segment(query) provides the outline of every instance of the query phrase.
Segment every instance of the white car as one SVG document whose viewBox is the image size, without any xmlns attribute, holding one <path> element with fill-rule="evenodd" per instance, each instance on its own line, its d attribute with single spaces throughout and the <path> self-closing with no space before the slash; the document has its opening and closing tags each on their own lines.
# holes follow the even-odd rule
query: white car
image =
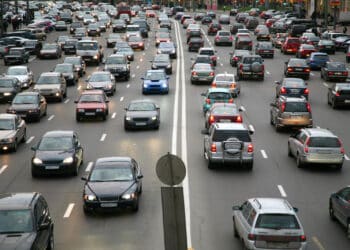
<svg viewBox="0 0 350 250">
<path fill-rule="evenodd" d="M 33 73 L 29 68 L 28 66 L 12 66 L 10 67 L 9 67 L 6 73 L 6 76 L 16 77 L 19 81 L 21 85 L 21 88 L 29 88 L 33 82 Z"/>
</svg>

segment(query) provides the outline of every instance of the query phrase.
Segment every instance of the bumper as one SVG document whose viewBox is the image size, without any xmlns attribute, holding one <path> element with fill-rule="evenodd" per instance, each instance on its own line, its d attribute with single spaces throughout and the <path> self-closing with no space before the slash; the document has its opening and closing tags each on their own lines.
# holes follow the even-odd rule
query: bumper
<svg viewBox="0 0 350 250">
<path fill-rule="evenodd" d="M 198 82 L 211 83 L 213 81 L 214 77 L 205 77 L 205 76 L 203 77 L 191 76 L 191 82 Z"/>
<path fill-rule="evenodd" d="M 301 72 L 288 72 L 287 70 L 286 75 L 287 76 L 292 76 L 300 78 L 300 77 L 303 78 L 307 78 L 311 75 L 310 74 L 308 71 L 307 73 Z"/>
<path fill-rule="evenodd" d="M 92 211 L 114 211 L 120 209 L 125 209 L 135 207 L 136 203 L 137 205 L 137 200 L 131 199 L 129 200 L 122 200 L 103 202 L 105 201 L 85 201 L 84 199 L 84 205 L 85 209 Z"/>
<path fill-rule="evenodd" d="M 36 165 L 32 163 L 32 172 L 34 172 L 36 174 L 64 174 L 73 172 L 76 168 L 76 163 L 74 162 L 71 164 L 64 164 L 60 163 L 56 164 L 46 164 Z"/>
<path fill-rule="evenodd" d="M 280 249 L 278 248 L 272 248 L 258 247 L 255 245 L 255 241 L 253 241 L 247 240 L 249 241 L 245 241 L 244 244 L 246 244 L 246 248 L 250 250 L 263 250 Z M 307 248 L 307 242 L 303 242 L 299 245 L 301 246 L 297 248 L 292 248 L 294 250 L 306 250 Z M 288 248 L 282 248 L 284 249 L 288 249 Z M 289 250 L 290 249 L 291 249 L 290 247 Z"/>
<path fill-rule="evenodd" d="M 95 58 L 94 56 L 83 56 L 82 58 L 85 62 L 86 63 L 98 63 L 100 62 L 100 58 L 99 57 Z"/>
<path fill-rule="evenodd" d="M 168 87 L 166 88 L 159 86 L 152 86 L 145 88 L 143 86 L 142 93 L 145 94 L 152 94 L 152 93 L 156 94 L 160 93 L 158 94 L 167 94 L 169 92 L 169 88 Z"/>
<path fill-rule="evenodd" d="M 4 151 L 8 151 L 12 149 L 14 147 L 14 143 L 12 142 L 0 142 L 0 150 Z"/>
<path fill-rule="evenodd" d="M 311 154 L 307 155 L 302 155 L 301 157 L 301 161 L 305 164 L 330 164 L 328 165 L 335 164 L 343 164 L 344 160 L 344 156 L 342 155 L 332 155 L 330 156 L 326 154 L 320 155 L 322 154 L 314 155 Z"/>
<path fill-rule="evenodd" d="M 40 92 L 42 96 L 43 95 L 47 100 L 52 99 L 50 100 L 54 99 L 56 100 L 59 99 L 59 101 L 62 97 L 62 94 L 58 92 L 56 93 L 46 93 Z"/>
<path fill-rule="evenodd" d="M 47 58 L 56 58 L 59 56 L 55 53 L 53 54 L 49 53 L 51 54 L 41 54 L 38 56 L 42 59 Z"/>
<path fill-rule="evenodd" d="M 230 164 L 234 165 L 239 164 L 241 165 L 246 164 L 252 164 L 253 162 L 253 155 L 249 156 L 250 157 L 244 156 L 242 158 L 238 157 L 225 157 L 223 158 L 222 156 L 210 155 L 210 153 L 208 158 L 210 162 L 214 163 L 225 164 L 223 165 Z"/>
<path fill-rule="evenodd" d="M 256 79 L 263 79 L 264 77 L 264 72 L 256 72 L 258 73 L 252 72 L 245 72 L 244 71 L 240 72 L 240 73 L 243 79 L 249 78 Z"/>
<path fill-rule="evenodd" d="M 21 117 L 21 118 L 25 120 L 29 120 L 38 119 L 39 116 L 40 118 L 40 112 L 36 112 L 22 111 L 17 111 L 16 114 Z"/>
<path fill-rule="evenodd" d="M 76 49 L 74 48 L 65 48 L 64 50 L 65 54 L 75 54 L 76 53 Z"/>
<path fill-rule="evenodd" d="M 312 119 L 293 119 L 286 119 L 278 118 L 278 126 L 283 127 L 311 127 L 313 126 L 313 122 Z"/>
<path fill-rule="evenodd" d="M 142 128 L 157 128 L 159 125 L 159 121 L 157 120 L 152 120 L 144 121 L 140 122 L 131 120 L 130 121 L 124 120 L 125 129 L 126 128 L 131 128 L 135 129 Z"/>
</svg>

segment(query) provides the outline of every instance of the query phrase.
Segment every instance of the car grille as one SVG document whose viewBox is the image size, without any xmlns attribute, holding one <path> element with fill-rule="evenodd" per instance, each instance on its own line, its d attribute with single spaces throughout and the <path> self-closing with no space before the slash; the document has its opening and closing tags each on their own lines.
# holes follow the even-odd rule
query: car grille
<svg viewBox="0 0 350 250">
<path fill-rule="evenodd" d="M 112 195 L 114 196 L 101 196 L 99 197 L 100 201 L 104 202 L 113 201 L 118 201 L 119 199 L 120 198 L 116 195 Z"/>
<path fill-rule="evenodd" d="M 62 160 L 42 160 L 43 164 L 48 165 L 58 165 L 62 163 Z"/>
<path fill-rule="evenodd" d="M 149 118 L 139 117 L 137 118 L 133 118 L 133 121 L 138 122 L 146 122 L 150 119 Z"/>
</svg>

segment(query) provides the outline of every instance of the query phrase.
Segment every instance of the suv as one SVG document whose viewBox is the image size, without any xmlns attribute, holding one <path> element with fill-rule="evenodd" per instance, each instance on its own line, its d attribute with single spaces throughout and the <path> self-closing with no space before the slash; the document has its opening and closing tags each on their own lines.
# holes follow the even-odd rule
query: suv
<svg viewBox="0 0 350 250">
<path fill-rule="evenodd" d="M 125 80 L 129 80 L 130 76 L 130 63 L 127 59 L 125 55 L 115 54 L 110 55 L 112 56 L 107 57 L 106 62 L 105 60 L 105 65 L 104 69 L 105 71 L 109 71 L 114 75 L 115 79 L 119 79 L 123 77 Z"/>
<path fill-rule="evenodd" d="M 344 161 L 344 157 L 345 151 L 342 143 L 340 139 L 334 134 L 330 131 L 326 129 L 318 128 L 310 128 L 308 129 L 303 129 L 299 130 L 296 134 L 290 136 L 288 140 L 288 156 L 295 157 L 297 163 L 297 167 L 301 168 L 307 164 L 322 164 L 333 165 L 339 170 L 341 169 Z"/>
<path fill-rule="evenodd" d="M 47 99 L 57 99 L 62 102 L 65 97 L 66 99 L 67 93 L 67 88 L 66 81 L 62 73 L 56 72 L 46 72 L 41 74 L 35 85 L 33 89 L 35 91 L 37 91 Z"/>
<path fill-rule="evenodd" d="M 275 126 L 277 132 L 282 128 L 287 127 L 313 127 L 313 122 L 311 110 L 311 107 L 306 98 L 302 97 L 293 97 L 281 96 L 274 101 L 274 102 L 270 104 L 271 108 L 270 113 L 270 123 Z"/>
<path fill-rule="evenodd" d="M 292 249 L 305 250 L 307 246 L 306 237 L 300 221 L 296 213 L 298 209 L 291 206 L 289 202 L 282 198 L 250 198 L 241 205 L 233 206 L 233 229 L 234 237 L 238 238 L 244 244 L 244 248 L 249 249 Z"/>
<path fill-rule="evenodd" d="M 282 45 L 281 48 L 281 52 L 284 54 L 291 53 L 296 54 L 300 46 L 300 42 L 299 38 L 295 37 L 287 37 L 285 41 Z"/>
<path fill-rule="evenodd" d="M 250 36 L 236 36 L 235 43 L 235 49 L 242 50 L 249 50 L 251 51 L 253 46 L 253 42 Z"/>
<path fill-rule="evenodd" d="M 50 215 L 48 204 L 43 196 L 38 193 L 35 192 L 31 193 L 9 193 L 0 195 L 0 221 L 1 227 L 0 234 L 2 235 L 3 239 L 0 244 L 0 249 L 54 249 L 54 224 Z"/>
<path fill-rule="evenodd" d="M 228 164 L 232 166 L 236 164 L 243 165 L 241 164 L 246 164 L 246 168 L 250 171 L 253 167 L 254 151 L 254 147 L 250 135 L 252 133 L 245 124 L 239 123 L 215 123 L 209 127 L 208 134 L 204 136 L 204 155 L 208 162 L 208 168 L 210 169 L 214 168 L 214 163 Z"/>
<path fill-rule="evenodd" d="M 350 106 L 350 84 L 348 83 L 336 83 L 331 86 L 329 86 L 328 90 L 327 99 L 327 103 L 334 109 L 335 109 L 340 106 Z"/>
<path fill-rule="evenodd" d="M 249 78 L 264 80 L 264 66 L 262 57 L 258 55 L 246 55 L 248 56 L 243 56 L 242 58 L 237 65 L 237 76 L 238 80 L 242 79 Z"/>
</svg>

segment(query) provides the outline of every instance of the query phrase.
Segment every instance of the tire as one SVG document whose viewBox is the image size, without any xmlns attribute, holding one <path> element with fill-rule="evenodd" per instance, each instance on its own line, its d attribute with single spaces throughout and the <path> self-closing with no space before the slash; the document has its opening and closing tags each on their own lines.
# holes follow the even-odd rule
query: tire
<svg viewBox="0 0 350 250">
<path fill-rule="evenodd" d="M 133 212 L 138 212 L 139 208 L 139 203 L 138 198 L 137 196 L 137 200 L 133 206 L 132 209 Z"/>
<path fill-rule="evenodd" d="M 214 169 L 215 168 L 213 163 L 208 159 L 208 169 Z"/>
<path fill-rule="evenodd" d="M 331 107 L 334 109 L 338 108 L 337 107 L 335 100 L 333 99 L 331 103 Z"/>
<path fill-rule="evenodd" d="M 26 142 L 26 136 L 27 138 L 26 131 L 25 129 L 24 134 L 21 140 L 22 143 Z"/>
<path fill-rule="evenodd" d="M 298 168 L 303 168 L 304 166 L 300 159 L 299 153 L 296 158 L 296 163 Z"/>
<path fill-rule="evenodd" d="M 78 176 L 79 170 L 79 165 L 77 164 L 72 172 L 73 177 L 74 176 Z"/>
<path fill-rule="evenodd" d="M 87 206 L 83 205 L 83 211 L 85 215 L 91 215 L 93 212 L 93 210 L 91 210 L 85 207 Z"/>
<path fill-rule="evenodd" d="M 79 122 L 83 119 L 79 116 L 77 115 L 76 115 L 76 121 Z"/>
<path fill-rule="evenodd" d="M 102 120 L 105 121 L 107 116 L 106 115 L 105 113 L 102 117 Z"/>
<path fill-rule="evenodd" d="M 33 170 L 33 167 L 31 170 L 31 174 L 32 178 L 38 178 L 39 176 L 39 174 Z"/>
<path fill-rule="evenodd" d="M 335 214 L 334 216 L 334 211 L 333 206 L 330 200 L 329 205 L 329 215 L 331 219 L 331 220 L 335 221 L 336 219 Z"/>
<path fill-rule="evenodd" d="M 12 148 L 13 153 L 14 152 L 18 152 L 17 151 L 18 144 L 17 139 L 16 139 L 14 144 Z"/>
<path fill-rule="evenodd" d="M 248 171 L 251 171 L 253 168 L 253 161 L 252 161 L 248 163 L 247 163 L 245 167 Z"/>
<path fill-rule="evenodd" d="M 342 168 L 343 164 L 337 164 L 336 166 L 336 170 L 340 171 Z"/>
<path fill-rule="evenodd" d="M 239 238 L 239 235 L 237 231 L 236 226 L 234 219 L 233 220 L 233 234 L 235 238 Z"/>
<path fill-rule="evenodd" d="M 65 91 L 63 95 L 63 98 L 66 98 L 67 96 L 67 91 Z"/>
<path fill-rule="evenodd" d="M 47 247 L 46 249 L 49 250 L 53 250 L 54 248 L 54 238 L 53 227 L 51 230 L 51 233 L 48 240 Z"/>
<path fill-rule="evenodd" d="M 293 157 L 292 152 L 291 153 L 289 142 L 288 145 L 288 155 L 289 157 Z"/>
</svg>

